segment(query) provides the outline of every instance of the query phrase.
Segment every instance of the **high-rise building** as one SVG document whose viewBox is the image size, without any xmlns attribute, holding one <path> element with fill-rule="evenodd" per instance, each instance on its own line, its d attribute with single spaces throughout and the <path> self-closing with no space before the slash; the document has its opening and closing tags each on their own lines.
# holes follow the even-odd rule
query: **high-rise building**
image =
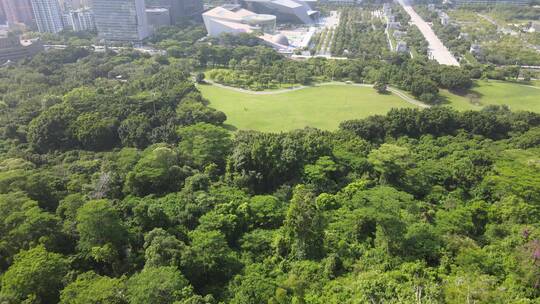
<svg viewBox="0 0 540 304">
<path fill-rule="evenodd" d="M 81 31 L 88 31 L 95 30 L 95 26 L 93 12 L 88 8 L 80 8 L 82 9 L 72 10 L 64 14 L 64 21 L 65 19 L 64 25 L 71 27 L 72 30 L 76 32 Z"/>
<path fill-rule="evenodd" d="M 2 4 L 0 1 L 0 24 L 4 25 L 5 24 L 7 23 L 7 18 Z"/>
<path fill-rule="evenodd" d="M 99 37 L 107 42 L 111 41 L 122 42 L 128 42 L 138 44 L 149 35 L 149 29 L 145 9 L 145 5 L 144 0 L 92 0 L 93 6 L 94 18 Z"/>
<path fill-rule="evenodd" d="M 62 18 L 62 14 L 58 0 L 31 0 L 31 2 L 37 26 L 39 31 L 43 32 L 57 33 L 64 29 Z"/>
<path fill-rule="evenodd" d="M 172 25 L 171 24 L 171 20 L 168 8 L 148 8 L 147 7 L 146 12 L 148 23 L 151 28 L 154 32 L 161 27 L 168 26 Z"/>
<path fill-rule="evenodd" d="M 10 26 L 22 25 L 31 26 L 33 25 L 34 17 L 32 7 L 30 0 L 0 0 L 0 3 L 4 11 L 7 21 Z"/>
<path fill-rule="evenodd" d="M 182 23 L 187 21 L 196 19 L 200 19 L 203 11 L 203 4 L 202 0 L 146 0 L 146 5 L 149 7 L 159 7 L 168 8 L 170 15 L 171 19 L 171 23 L 176 24 Z"/>
<path fill-rule="evenodd" d="M 91 5 L 91 1 L 89 0 L 59 0 L 61 6 L 63 10 L 67 12 L 67 11 L 80 9 L 88 7 L 92 6 Z"/>
</svg>

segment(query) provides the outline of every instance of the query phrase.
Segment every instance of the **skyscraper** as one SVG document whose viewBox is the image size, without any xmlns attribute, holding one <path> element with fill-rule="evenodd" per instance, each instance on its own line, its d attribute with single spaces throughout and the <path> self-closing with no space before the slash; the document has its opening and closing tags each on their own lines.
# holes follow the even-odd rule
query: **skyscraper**
<svg viewBox="0 0 540 304">
<path fill-rule="evenodd" d="M 37 26 L 40 32 L 44 32 L 57 33 L 63 30 L 62 14 L 58 0 L 31 0 L 31 2 Z"/>
<path fill-rule="evenodd" d="M 60 4 L 62 8 L 65 11 L 75 10 L 88 7 L 92 6 L 90 0 L 60 0 Z"/>
<path fill-rule="evenodd" d="M 203 9 L 203 5 L 202 0 L 146 0 L 147 6 L 152 7 L 161 7 L 169 9 L 171 19 L 171 23 L 177 24 L 191 20 L 196 18 L 200 20 Z"/>
<path fill-rule="evenodd" d="M 98 32 L 99 38 L 109 41 L 139 43 L 150 34 L 146 16 L 144 0 L 93 0 L 94 19 Z"/>
<path fill-rule="evenodd" d="M 5 14 L 8 23 L 12 26 L 23 24 L 27 26 L 32 26 L 34 18 L 33 16 L 33 12 L 30 0 L 0 0 L 0 4 L 1 4 Z"/>
<path fill-rule="evenodd" d="M 67 21 L 63 24 L 67 27 L 67 26 L 71 27 L 73 31 L 77 32 L 80 31 L 84 31 L 95 30 L 94 16 L 92 11 L 88 8 L 80 8 L 82 9 L 72 10 L 64 14 L 64 20 Z"/>
<path fill-rule="evenodd" d="M 3 6 L 3 5 L 0 1 L 0 24 L 4 24 L 7 23 L 7 19 Z"/>
</svg>

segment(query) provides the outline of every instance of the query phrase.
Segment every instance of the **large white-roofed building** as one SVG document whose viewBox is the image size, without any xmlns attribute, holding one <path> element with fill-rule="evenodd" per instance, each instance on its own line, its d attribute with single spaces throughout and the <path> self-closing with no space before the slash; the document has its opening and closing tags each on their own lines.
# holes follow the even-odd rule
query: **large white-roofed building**
<svg viewBox="0 0 540 304">
<path fill-rule="evenodd" d="M 286 37 L 275 32 L 276 24 L 276 16 L 265 14 L 258 14 L 235 5 L 226 5 L 211 9 L 203 14 L 203 19 L 209 36 L 213 37 L 217 37 L 225 33 L 235 34 L 246 33 L 259 33 L 258 37 L 267 44 L 279 50 L 284 50 L 289 49 L 288 41 Z"/>
<path fill-rule="evenodd" d="M 244 7 L 254 12 L 261 14 L 271 14 L 276 16 L 278 22 L 311 24 L 317 22 L 320 14 L 319 11 L 313 10 L 309 4 L 309 3 L 315 1 L 305 0 L 241 0 Z"/>
</svg>

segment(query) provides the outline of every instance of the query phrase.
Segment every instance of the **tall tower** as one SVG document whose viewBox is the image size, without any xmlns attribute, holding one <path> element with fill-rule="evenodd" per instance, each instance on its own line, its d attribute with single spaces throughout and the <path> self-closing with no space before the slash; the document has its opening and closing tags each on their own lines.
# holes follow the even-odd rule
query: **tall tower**
<svg viewBox="0 0 540 304">
<path fill-rule="evenodd" d="M 0 4 L 0 24 L 5 24 L 7 23 L 7 19 L 4 8 L 3 9 L 3 5 L 1 1 Z"/>
<path fill-rule="evenodd" d="M 44 32 L 57 33 L 63 30 L 62 14 L 58 0 L 31 0 L 31 2 L 37 26 L 40 32 Z"/>
<path fill-rule="evenodd" d="M 146 0 L 147 6 L 154 7 L 161 7 L 168 8 L 170 12 L 171 20 L 171 24 L 179 24 L 188 21 L 196 19 L 201 19 L 201 15 L 203 11 L 203 4 L 202 0 Z"/>
<path fill-rule="evenodd" d="M 0 4 L 2 5 L 7 21 L 10 26 L 14 26 L 19 24 L 23 24 L 27 26 L 32 26 L 34 18 L 33 13 L 32 6 L 30 0 L 0 0 Z"/>
<path fill-rule="evenodd" d="M 89 0 L 61 0 L 59 1 L 61 6 L 65 11 L 81 9 L 82 8 L 89 7 L 92 5 L 91 4 Z"/>
<path fill-rule="evenodd" d="M 136 44 L 141 43 L 143 39 L 149 36 L 149 28 L 146 15 L 144 0 L 92 0 L 95 23 L 98 31 L 99 37 L 107 42 L 113 41 L 120 42 L 128 42 Z"/>
</svg>

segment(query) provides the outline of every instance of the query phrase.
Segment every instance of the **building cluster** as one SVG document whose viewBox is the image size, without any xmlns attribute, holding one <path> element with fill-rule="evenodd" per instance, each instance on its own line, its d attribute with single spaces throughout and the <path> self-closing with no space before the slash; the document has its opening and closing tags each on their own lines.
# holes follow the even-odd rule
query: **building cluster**
<svg viewBox="0 0 540 304">
<path fill-rule="evenodd" d="M 236 4 L 228 4 L 213 8 L 202 14 L 204 23 L 209 36 L 216 37 L 224 33 L 234 34 L 245 33 L 256 33 L 259 39 L 268 45 L 282 51 L 288 51 L 292 48 L 287 37 L 276 29 L 276 23 L 311 25 L 317 22 L 319 17 L 319 12 L 312 9 L 308 1 L 302 0 L 243 0 Z"/>
<path fill-rule="evenodd" d="M 445 26 L 450 24 L 450 18 L 447 13 L 446 13 L 442 10 L 438 8 L 437 8 L 435 4 L 429 4 L 428 6 L 428 10 L 437 14 L 439 20 L 441 25 Z"/>
<path fill-rule="evenodd" d="M 388 36 L 389 42 L 391 37 L 389 37 L 390 33 L 395 40 L 396 41 L 395 46 L 392 46 L 392 43 L 390 42 L 390 48 L 394 51 L 400 53 L 406 53 L 409 51 L 407 43 L 403 40 L 407 36 L 407 32 L 401 30 L 401 23 L 397 21 L 395 16 L 392 10 L 391 4 L 387 3 L 383 4 L 382 14 L 386 22 L 386 27 L 385 31 Z"/>
<path fill-rule="evenodd" d="M 137 44 L 159 27 L 186 22 L 196 17 L 200 18 L 203 11 L 202 0 L 55 0 L 0 0 L 0 24 L 4 24 L 9 28 L 18 28 L 23 27 L 35 29 L 41 32 L 57 33 L 65 29 L 76 31 L 97 31 L 100 39 L 106 42 L 125 42 Z"/>
<path fill-rule="evenodd" d="M 89 0 L 0 0 L 0 24 L 4 24 L 10 28 L 21 28 L 23 27 L 36 29 L 41 32 L 47 32 L 56 33 L 67 28 L 75 31 L 94 30 L 95 28 L 92 11 L 87 5 Z"/>
</svg>

